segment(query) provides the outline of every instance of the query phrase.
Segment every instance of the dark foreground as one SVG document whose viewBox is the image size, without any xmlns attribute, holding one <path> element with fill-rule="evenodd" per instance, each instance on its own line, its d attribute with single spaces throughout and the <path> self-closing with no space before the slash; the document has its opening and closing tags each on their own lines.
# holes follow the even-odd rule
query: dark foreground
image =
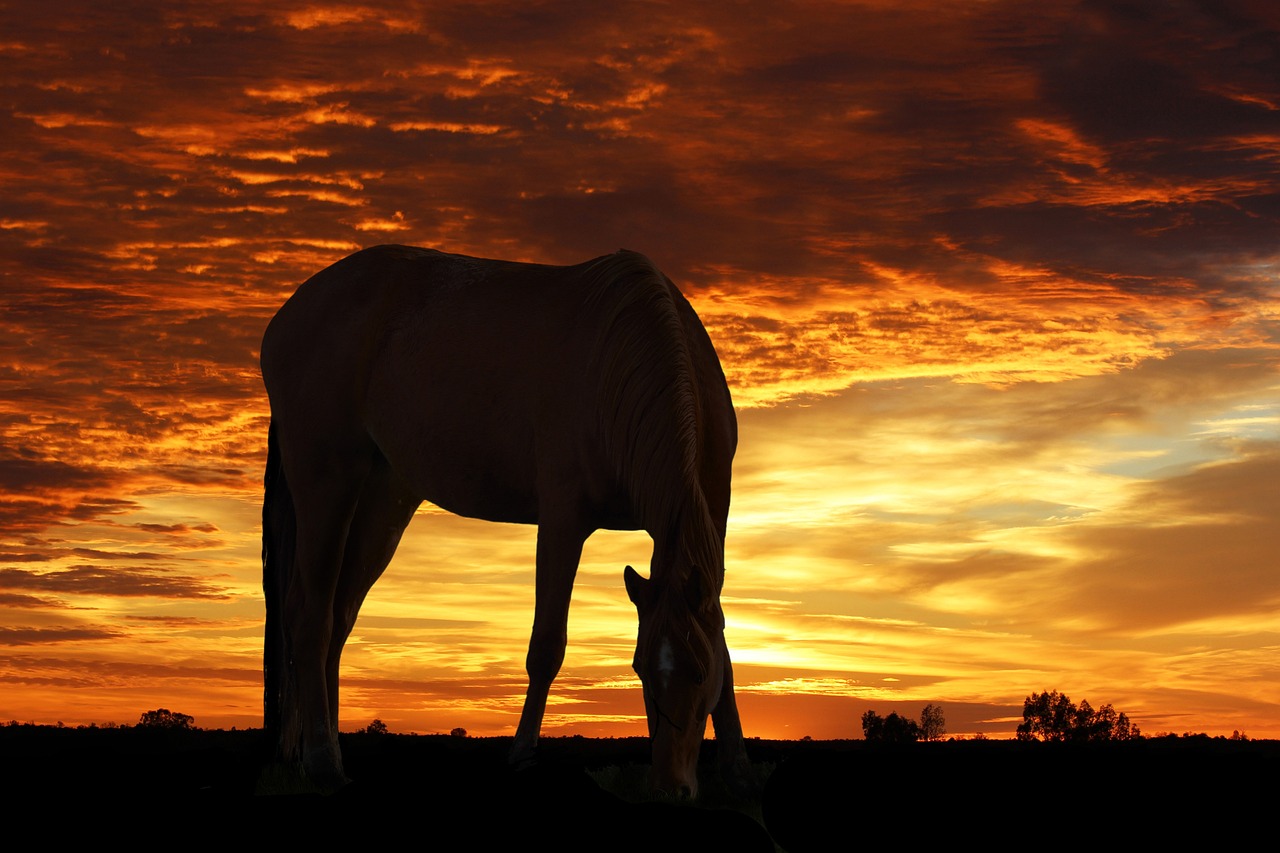
<svg viewBox="0 0 1280 853">
<path fill-rule="evenodd" d="M 644 739 L 548 739 L 536 767 L 512 772 L 504 761 L 510 739 L 358 734 L 342 736 L 350 785 L 333 796 L 262 795 L 262 732 L 171 731 L 0 726 L 3 802 L 19 816 L 25 803 L 62 812 L 73 835 L 86 808 L 112 817 L 91 826 L 99 841 L 115 835 L 137 841 L 242 843 L 264 838 L 284 843 L 439 846 L 444 849 L 485 850 L 541 840 L 553 850 L 752 851 L 846 850 L 868 845 L 971 840 L 990 848 L 1075 848 L 1207 839 L 1217 847 L 1248 843 L 1258 831 L 1272 830 L 1280 783 L 1280 742 L 1178 737 L 1088 748 L 989 741 L 953 742 L 875 749 L 862 742 L 749 741 L 748 751 L 762 779 L 761 790 L 743 802 L 719 785 L 712 765 L 714 741 L 707 744 L 700 802 L 695 807 L 641 800 L 648 745 Z"/>
</svg>

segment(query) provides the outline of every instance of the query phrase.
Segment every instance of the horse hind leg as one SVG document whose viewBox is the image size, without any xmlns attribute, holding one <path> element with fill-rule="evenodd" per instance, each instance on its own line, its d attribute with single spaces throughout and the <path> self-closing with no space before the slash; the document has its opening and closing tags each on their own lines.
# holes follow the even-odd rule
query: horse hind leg
<svg viewBox="0 0 1280 853">
<path fill-rule="evenodd" d="M 420 502 L 401 479 L 396 477 L 385 458 L 379 454 L 363 486 L 349 531 L 333 603 L 333 624 L 326 665 L 329 717 L 335 726 L 339 718 L 339 677 L 341 656 L 346 642 L 355 624 L 359 610 L 369 591 L 388 565 L 408 524 Z"/>
<path fill-rule="evenodd" d="M 281 754 L 286 761 L 300 760 L 309 782 L 322 790 L 335 790 L 346 783 L 337 738 L 337 721 L 329 715 L 326 663 L 333 634 L 333 605 L 349 530 L 369 464 L 368 458 L 356 454 L 312 453 L 297 452 L 291 465 L 286 453 L 285 468 L 294 503 L 296 522 L 296 548 L 294 565 L 284 604 L 284 631 L 291 662 L 291 694 L 287 699 L 286 724 L 282 733 Z"/>
</svg>

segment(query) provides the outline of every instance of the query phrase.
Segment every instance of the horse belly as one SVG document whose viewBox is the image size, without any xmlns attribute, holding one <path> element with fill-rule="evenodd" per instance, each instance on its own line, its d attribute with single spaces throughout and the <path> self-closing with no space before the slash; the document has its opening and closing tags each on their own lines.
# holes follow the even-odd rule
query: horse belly
<svg viewBox="0 0 1280 853">
<path fill-rule="evenodd" d="M 456 399 L 428 393 L 419 401 L 404 400 L 397 417 L 376 418 L 370 425 L 370 433 L 384 455 L 417 496 L 454 514 L 487 520 L 520 523 L 537 523 L 537 501 L 532 432 L 517 419 L 505 420 L 479 404 L 461 405 Z M 419 416 L 402 417 L 416 410 Z"/>
</svg>

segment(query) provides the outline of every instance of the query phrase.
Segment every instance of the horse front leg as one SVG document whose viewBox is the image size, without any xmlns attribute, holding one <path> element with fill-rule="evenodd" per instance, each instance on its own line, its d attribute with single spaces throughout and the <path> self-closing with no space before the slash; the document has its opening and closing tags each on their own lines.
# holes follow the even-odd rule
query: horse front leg
<svg viewBox="0 0 1280 853">
<path fill-rule="evenodd" d="M 715 735 L 717 751 L 717 761 L 723 781 L 732 793 L 739 798 L 750 799 L 755 788 L 750 762 L 746 754 L 745 742 L 735 698 L 732 667 L 727 646 L 722 636 L 721 640 L 724 665 L 721 694 L 711 714 Z"/>
<path fill-rule="evenodd" d="M 512 765 L 524 765 L 533 761 L 550 688 L 562 665 L 567 644 L 567 620 L 573 585 L 586 535 L 571 526 L 554 526 L 544 522 L 539 528 L 537 541 L 535 615 L 525 664 L 529 682 L 524 705 L 509 759 Z"/>
</svg>

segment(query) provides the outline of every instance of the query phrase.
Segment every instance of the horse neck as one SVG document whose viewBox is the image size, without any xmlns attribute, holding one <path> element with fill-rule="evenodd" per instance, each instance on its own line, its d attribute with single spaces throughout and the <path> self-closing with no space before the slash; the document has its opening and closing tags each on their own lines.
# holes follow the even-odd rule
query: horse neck
<svg viewBox="0 0 1280 853">
<path fill-rule="evenodd" d="M 652 576 L 661 586 L 684 580 L 668 574 L 674 571 L 696 571 L 700 574 L 701 587 L 706 598 L 704 609 L 710 609 L 718 600 L 724 576 L 723 545 L 700 488 L 694 488 L 688 492 L 678 510 L 662 525 L 649 531 L 655 542 Z"/>
<path fill-rule="evenodd" d="M 713 522 L 701 485 L 703 416 L 693 352 L 679 305 L 683 300 L 672 283 L 643 256 L 622 252 L 593 261 L 586 274 L 590 280 L 589 310 L 598 312 L 591 364 L 597 365 L 597 399 L 602 445 L 639 518 L 655 541 L 654 572 L 661 583 L 672 566 L 695 566 L 703 576 L 703 590 L 717 600 L 723 577 L 723 539 Z"/>
</svg>

